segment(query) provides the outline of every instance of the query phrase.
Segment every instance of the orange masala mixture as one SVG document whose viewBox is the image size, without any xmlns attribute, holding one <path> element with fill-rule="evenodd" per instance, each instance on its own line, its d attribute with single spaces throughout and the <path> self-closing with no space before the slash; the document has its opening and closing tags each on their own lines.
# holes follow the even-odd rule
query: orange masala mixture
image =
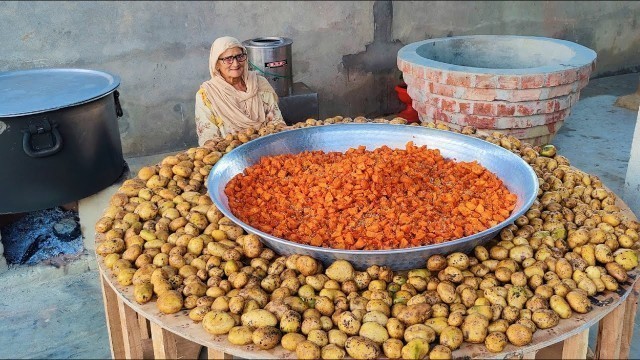
<svg viewBox="0 0 640 360">
<path fill-rule="evenodd" d="M 232 213 L 249 225 L 274 236 L 304 244 L 341 249 L 364 249 L 371 250 L 404 248 L 439 243 L 474 234 L 489 228 L 506 219 L 515 206 L 517 197 L 510 193 L 499 178 L 476 162 L 458 162 L 443 158 L 439 150 L 416 146 L 410 141 L 404 149 L 393 150 L 386 146 L 370 151 L 361 146 L 343 153 L 316 151 L 266 157 L 233 178 L 225 188 Z"/>
</svg>

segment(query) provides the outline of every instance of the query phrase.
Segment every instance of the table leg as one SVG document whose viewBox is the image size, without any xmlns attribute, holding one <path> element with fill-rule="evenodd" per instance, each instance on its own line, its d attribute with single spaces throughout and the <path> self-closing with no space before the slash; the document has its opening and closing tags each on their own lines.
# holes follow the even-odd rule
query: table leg
<svg viewBox="0 0 640 360">
<path fill-rule="evenodd" d="M 166 330 L 153 322 L 150 322 L 151 328 L 151 335 L 153 346 L 154 359 L 198 359 L 201 348 L 201 345 L 190 341 L 178 336 L 171 332 Z"/>
<path fill-rule="evenodd" d="M 616 359 L 620 358 L 620 353 L 623 335 L 622 331 L 625 313 L 625 303 L 623 302 L 607 315 L 599 322 L 598 337 L 596 351 L 596 359 Z"/>
<path fill-rule="evenodd" d="M 208 352 L 208 359 L 219 359 L 228 360 L 233 359 L 233 355 L 227 354 L 222 351 L 211 348 L 207 348 Z"/>
<path fill-rule="evenodd" d="M 120 359 L 125 357 L 125 350 L 119 311 L 118 306 L 118 298 L 116 294 L 106 282 L 102 274 L 99 274 L 105 312 L 106 321 L 110 345 L 112 359 Z"/>
<path fill-rule="evenodd" d="M 152 342 L 150 326 L 150 322 L 142 315 L 138 314 L 137 317 L 141 335 L 141 340 L 143 352 L 143 359 L 153 359 L 153 346 Z"/>
<path fill-rule="evenodd" d="M 117 301 L 122 327 L 122 333 L 124 342 L 125 358 L 128 359 L 142 359 L 144 354 L 141 340 L 141 332 L 136 312 L 124 303 L 122 299 L 118 297 Z"/>
<path fill-rule="evenodd" d="M 634 328 L 635 317 L 638 305 L 638 299 L 640 291 L 640 281 L 635 281 L 633 288 L 625 302 L 625 308 L 624 321 L 622 333 L 622 340 L 619 357 L 625 359 L 629 358 L 630 346 L 632 340 Z"/>
<path fill-rule="evenodd" d="M 569 338 L 564 341 L 562 352 L 562 359 L 586 359 L 588 346 L 588 338 L 589 330 L 587 329 L 580 333 Z"/>
</svg>

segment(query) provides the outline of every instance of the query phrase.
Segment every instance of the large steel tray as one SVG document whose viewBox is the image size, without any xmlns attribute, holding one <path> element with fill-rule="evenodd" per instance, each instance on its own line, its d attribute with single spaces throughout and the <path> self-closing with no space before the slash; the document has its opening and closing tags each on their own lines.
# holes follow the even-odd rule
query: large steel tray
<svg viewBox="0 0 640 360">
<path fill-rule="evenodd" d="M 470 136 L 418 126 L 398 125 L 375 123 L 350 123 L 329 125 L 289 130 L 255 139 L 234 149 L 217 162 L 206 181 L 210 197 L 221 212 L 248 232 L 258 235 L 266 245 L 281 255 L 306 254 L 320 260 L 326 265 L 337 259 L 345 259 L 361 270 L 374 264 L 390 266 L 394 270 L 403 270 L 424 267 L 426 259 L 433 254 L 447 254 L 455 251 L 470 253 L 475 246 L 483 244 L 493 238 L 502 229 L 528 210 L 536 198 L 539 186 L 536 174 L 530 166 L 516 154 L 493 144 Z M 230 210 L 224 188 L 233 177 L 265 156 L 316 150 L 343 152 L 363 144 L 369 151 L 384 145 L 402 150 L 410 140 L 417 146 L 425 145 L 439 149 L 444 157 L 460 161 L 477 161 L 500 178 L 511 192 L 517 195 L 518 201 L 510 217 L 492 228 L 473 235 L 438 244 L 403 249 L 383 250 L 344 250 L 304 245 L 273 236 L 252 227 L 237 218 Z"/>
</svg>

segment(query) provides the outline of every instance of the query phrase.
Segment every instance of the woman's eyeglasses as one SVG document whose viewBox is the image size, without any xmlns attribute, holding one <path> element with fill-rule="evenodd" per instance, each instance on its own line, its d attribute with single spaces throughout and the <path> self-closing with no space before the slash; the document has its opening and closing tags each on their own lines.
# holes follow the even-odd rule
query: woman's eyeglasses
<svg viewBox="0 0 640 360">
<path fill-rule="evenodd" d="M 234 60 L 234 59 L 238 61 L 240 63 L 244 62 L 247 58 L 247 54 L 246 53 L 242 53 L 234 56 L 230 56 L 217 59 L 219 60 L 228 65 L 229 65 L 233 64 Z"/>
</svg>

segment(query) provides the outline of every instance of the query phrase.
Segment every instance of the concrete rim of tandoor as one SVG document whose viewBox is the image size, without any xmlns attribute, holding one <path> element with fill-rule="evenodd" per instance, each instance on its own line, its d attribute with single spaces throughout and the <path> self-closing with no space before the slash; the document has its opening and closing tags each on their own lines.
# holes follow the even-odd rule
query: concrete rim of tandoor
<svg viewBox="0 0 640 360">
<path fill-rule="evenodd" d="M 521 75 L 544 74 L 582 67 L 593 64 L 597 56 L 596 52 L 586 47 L 570 41 L 545 37 L 512 35 L 466 35 L 431 39 L 415 42 L 402 47 L 398 52 L 397 59 L 424 67 L 434 68 L 440 70 L 484 74 L 507 75 Z M 429 47 L 440 46 L 448 42 L 461 42 L 470 46 L 477 45 L 481 46 L 490 44 L 495 47 L 518 43 L 530 46 L 546 46 L 550 51 L 554 50 L 567 51 L 570 55 L 554 64 L 530 67 L 512 68 L 499 68 L 464 66 L 430 59 L 420 54 L 426 52 Z M 501 53 L 496 49 L 491 56 L 500 57 Z"/>
</svg>

